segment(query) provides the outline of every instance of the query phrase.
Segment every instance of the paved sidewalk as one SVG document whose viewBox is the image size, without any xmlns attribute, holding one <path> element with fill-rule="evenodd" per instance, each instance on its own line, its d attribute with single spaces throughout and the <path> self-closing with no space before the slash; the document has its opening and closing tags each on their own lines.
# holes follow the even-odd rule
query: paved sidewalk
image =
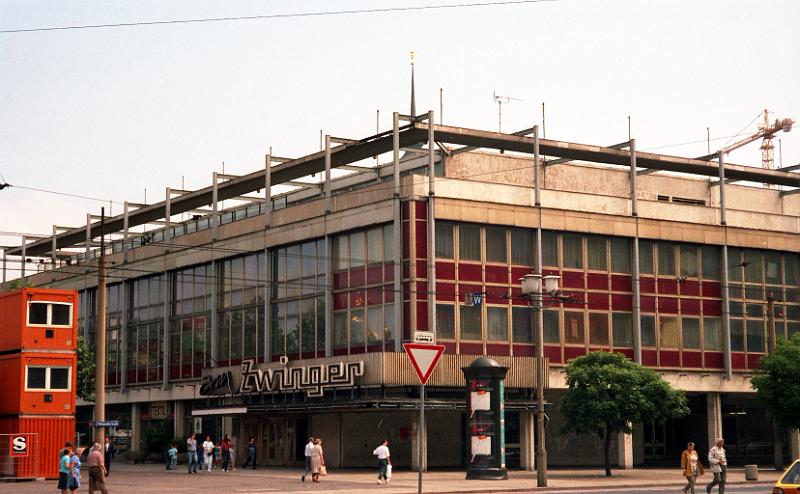
<svg viewBox="0 0 800 494">
<path fill-rule="evenodd" d="M 417 493 L 417 473 L 405 470 L 395 472 L 389 485 L 377 485 L 376 472 L 365 470 L 334 470 L 318 484 L 311 483 L 310 478 L 304 483 L 300 482 L 300 469 L 266 468 L 253 471 L 240 469 L 227 473 L 217 470 L 211 472 L 201 471 L 196 475 L 188 475 L 183 464 L 175 471 L 167 471 L 158 465 L 136 465 L 114 464 L 107 484 L 110 493 L 157 493 L 184 494 L 213 491 L 247 494 L 282 492 L 311 493 L 334 491 L 345 493 Z M 463 471 L 435 471 L 424 474 L 424 493 L 489 493 L 605 489 L 609 490 L 640 487 L 644 490 L 656 487 L 675 487 L 677 493 L 686 482 L 677 469 L 649 469 L 615 470 L 611 478 L 604 477 L 602 469 L 557 469 L 550 472 L 548 489 L 536 489 L 536 472 L 511 471 L 509 481 L 466 481 Z M 28 481 L 30 482 L 0 483 L 0 492 L 31 493 L 56 493 L 56 481 Z M 760 471 L 758 486 L 763 486 L 764 492 L 769 492 L 779 473 L 772 470 Z M 728 474 L 728 484 L 745 483 L 743 469 L 731 469 Z M 88 474 L 84 471 L 80 492 L 88 491 Z M 708 473 L 697 482 L 702 485 L 711 478 Z"/>
</svg>

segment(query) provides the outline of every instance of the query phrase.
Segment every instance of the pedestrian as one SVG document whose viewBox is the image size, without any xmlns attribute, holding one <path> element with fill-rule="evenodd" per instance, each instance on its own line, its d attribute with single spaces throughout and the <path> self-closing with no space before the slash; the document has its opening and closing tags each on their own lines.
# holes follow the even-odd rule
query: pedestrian
<svg viewBox="0 0 800 494">
<path fill-rule="evenodd" d="M 175 443 L 172 443 L 171 448 L 168 450 L 169 464 L 168 470 L 176 470 L 177 460 L 177 454 L 178 452 Z"/>
<path fill-rule="evenodd" d="M 198 464 L 197 447 L 196 434 L 192 433 L 190 437 L 187 440 L 187 466 L 189 474 L 197 473 L 197 462 Z"/>
<path fill-rule="evenodd" d="M 224 472 L 228 472 L 230 464 L 231 458 L 231 450 L 232 444 L 229 435 L 225 434 L 221 443 L 222 467 Z"/>
<path fill-rule="evenodd" d="M 306 445 L 304 451 L 305 460 L 305 464 L 303 473 L 301 477 L 301 481 L 304 482 L 306 477 L 311 471 L 311 461 L 312 451 L 315 446 L 313 437 L 309 437 Z"/>
<path fill-rule="evenodd" d="M 708 455 L 711 471 L 713 474 L 713 479 L 706 487 L 706 492 L 710 493 L 714 486 L 718 484 L 719 494 L 724 494 L 724 490 L 726 481 L 727 464 L 726 453 L 724 449 L 724 442 L 723 438 L 717 438 L 715 442 L 715 446 L 711 448 Z"/>
<path fill-rule="evenodd" d="M 247 459 L 242 467 L 245 468 L 252 462 L 252 469 L 256 470 L 256 451 L 257 453 L 255 439 L 252 435 L 249 439 L 247 447 Z"/>
<path fill-rule="evenodd" d="M 59 460 L 59 478 L 57 488 L 60 489 L 62 494 L 66 494 L 69 487 L 71 452 L 71 446 L 61 450 L 61 456 Z"/>
<path fill-rule="evenodd" d="M 389 441 L 384 439 L 378 447 L 373 451 L 373 455 L 377 456 L 379 469 L 378 474 L 378 484 L 384 484 L 388 483 L 390 479 L 390 475 L 387 471 L 390 467 L 391 463 L 390 452 L 388 447 Z"/>
<path fill-rule="evenodd" d="M 314 446 L 311 452 L 311 463 L 312 481 L 316 483 L 320 483 L 319 477 L 322 475 L 327 475 L 324 457 L 324 453 L 322 447 L 322 440 L 317 437 L 314 441 Z"/>
<path fill-rule="evenodd" d="M 106 477 L 110 474 L 111 463 L 115 460 L 117 451 L 116 448 L 110 438 L 107 436 L 105 437 L 104 452 L 104 459 L 106 470 Z"/>
<path fill-rule="evenodd" d="M 83 450 L 81 447 L 76 450 L 72 451 L 70 458 L 69 468 L 70 472 L 70 478 L 68 484 L 70 491 L 74 493 L 79 489 L 80 485 L 80 466 L 81 464 L 80 457 Z"/>
<path fill-rule="evenodd" d="M 207 436 L 205 441 L 203 442 L 202 447 L 204 451 L 205 461 L 207 467 L 207 471 L 211 473 L 215 446 L 210 436 Z"/>
<path fill-rule="evenodd" d="M 684 494 L 691 491 L 691 494 L 695 494 L 695 485 L 697 477 L 704 475 L 704 469 L 702 463 L 692 441 L 687 444 L 687 449 L 681 454 L 681 467 L 683 474 L 687 479 L 687 484 L 683 489 Z"/>
<path fill-rule="evenodd" d="M 108 494 L 104 478 L 106 473 L 105 470 L 104 457 L 100 443 L 94 443 L 92 447 L 87 460 L 89 469 L 89 494 L 93 494 L 95 490 L 100 490 L 104 494 Z"/>
<path fill-rule="evenodd" d="M 201 443 L 200 448 L 197 448 L 197 464 L 200 465 L 204 464 L 204 450 Z"/>
</svg>

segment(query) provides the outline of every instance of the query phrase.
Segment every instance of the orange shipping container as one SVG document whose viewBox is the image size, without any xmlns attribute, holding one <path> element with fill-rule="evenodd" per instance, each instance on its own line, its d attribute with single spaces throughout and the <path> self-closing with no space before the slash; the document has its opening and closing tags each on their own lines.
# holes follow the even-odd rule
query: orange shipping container
<svg viewBox="0 0 800 494">
<path fill-rule="evenodd" d="M 77 291 L 34 288 L 25 288 L 0 294 L 0 353 L 5 353 L 28 350 L 75 350 L 77 345 Z"/>
<path fill-rule="evenodd" d="M 10 435 L 25 434 L 28 441 L 27 456 L 12 458 L 8 450 L 0 451 L 0 476 L 8 476 L 18 478 L 33 477 L 58 478 L 58 472 L 60 453 L 67 441 L 75 443 L 75 419 L 72 415 L 49 416 L 38 416 L 23 415 L 15 417 L 0 417 L 0 435 Z M 0 436 L 8 440 L 11 436 Z"/>
<path fill-rule="evenodd" d="M 0 397 L 0 415 L 37 414 L 74 414 L 76 403 L 76 370 L 77 358 L 75 352 L 55 353 L 31 352 L 0 355 Z"/>
</svg>

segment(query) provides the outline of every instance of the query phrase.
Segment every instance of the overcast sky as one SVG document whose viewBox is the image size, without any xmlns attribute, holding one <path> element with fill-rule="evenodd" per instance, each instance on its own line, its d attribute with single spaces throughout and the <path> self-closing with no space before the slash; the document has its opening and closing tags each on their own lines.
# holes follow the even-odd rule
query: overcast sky
<svg viewBox="0 0 800 494">
<path fill-rule="evenodd" d="M 149 201 L 162 200 L 165 186 L 199 188 L 210 184 L 212 170 L 243 174 L 263 167 L 263 155 L 271 144 L 275 155 L 298 156 L 318 150 L 320 128 L 333 135 L 358 138 L 374 133 L 376 108 L 381 110 L 381 130 L 391 127 L 391 111 L 409 111 L 409 51 L 416 50 L 417 112 L 439 108 L 439 87 L 444 89 L 444 123 L 493 130 L 497 129 L 497 110 L 492 91 L 522 99 L 504 106 L 504 130 L 514 131 L 541 121 L 541 101 L 546 101 L 547 138 L 594 144 L 613 144 L 627 139 L 627 115 L 639 148 L 686 156 L 705 154 L 706 142 L 683 146 L 660 147 L 705 139 L 707 125 L 713 138 L 737 134 L 764 108 L 800 120 L 800 1 L 612 1 L 564 0 L 543 3 L 386 13 L 0 34 L 0 172 L 7 183 L 120 201 Z M 0 2 L 0 30 L 58 26 L 456 3 L 452 0 L 331 1 L 70 1 L 4 0 Z M 12 188 L 0 190 L 0 231 L 49 233 L 53 224 L 81 225 L 88 211 L 98 213 L 102 203 Z M 800 128 L 781 137 L 784 166 L 800 162 Z M 758 143 L 730 156 L 732 162 L 760 166 Z M 725 143 L 727 139 L 713 140 L 712 149 Z M 0 235 L 0 244 L 13 241 Z"/>
</svg>

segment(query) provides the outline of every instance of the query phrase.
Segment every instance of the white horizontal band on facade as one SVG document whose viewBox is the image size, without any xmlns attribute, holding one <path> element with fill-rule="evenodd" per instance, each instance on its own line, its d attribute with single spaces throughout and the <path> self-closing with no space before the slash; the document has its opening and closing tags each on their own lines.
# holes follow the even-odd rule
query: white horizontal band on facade
<svg viewBox="0 0 800 494">
<path fill-rule="evenodd" d="M 192 413 L 193 416 L 206 416 L 229 415 L 246 414 L 248 410 L 247 407 L 225 407 L 223 408 L 204 409 L 198 410 L 193 410 Z"/>
</svg>

